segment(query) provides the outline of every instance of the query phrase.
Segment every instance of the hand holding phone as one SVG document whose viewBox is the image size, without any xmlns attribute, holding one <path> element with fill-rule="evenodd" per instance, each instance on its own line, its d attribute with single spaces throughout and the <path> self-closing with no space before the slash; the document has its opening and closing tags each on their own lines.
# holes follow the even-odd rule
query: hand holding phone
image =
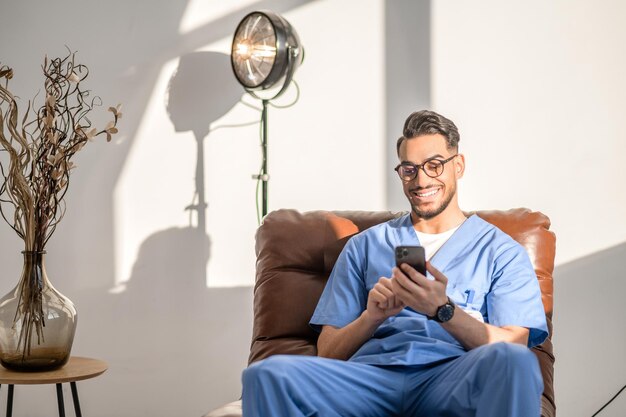
<svg viewBox="0 0 626 417">
<path fill-rule="evenodd" d="M 395 256 L 396 266 L 399 267 L 402 263 L 406 263 L 412 267 L 426 277 L 426 269 L 425 252 L 423 246 L 399 246 L 395 248 Z"/>
</svg>

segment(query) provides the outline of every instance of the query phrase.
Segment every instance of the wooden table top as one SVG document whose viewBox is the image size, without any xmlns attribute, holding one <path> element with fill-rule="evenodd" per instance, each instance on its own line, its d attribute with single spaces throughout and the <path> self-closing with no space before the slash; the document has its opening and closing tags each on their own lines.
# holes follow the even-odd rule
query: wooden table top
<svg viewBox="0 0 626 417">
<path fill-rule="evenodd" d="M 105 372 L 108 367 L 106 362 L 96 359 L 81 357 L 70 357 L 69 362 L 62 367 L 51 371 L 27 372 L 20 372 L 9 370 L 0 365 L 0 384 L 26 385 L 43 384 L 52 384 L 72 382 L 93 378 L 98 376 Z"/>
</svg>

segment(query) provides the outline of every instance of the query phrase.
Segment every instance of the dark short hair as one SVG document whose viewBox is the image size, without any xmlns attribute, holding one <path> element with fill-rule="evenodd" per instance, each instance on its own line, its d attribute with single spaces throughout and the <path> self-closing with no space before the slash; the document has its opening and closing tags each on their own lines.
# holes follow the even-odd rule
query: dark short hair
<svg viewBox="0 0 626 417">
<path fill-rule="evenodd" d="M 403 135 L 397 141 L 397 152 L 399 156 L 400 147 L 403 141 L 424 135 L 441 134 L 446 140 L 448 149 L 458 149 L 458 144 L 460 137 L 457 127 L 452 121 L 441 115 L 435 112 L 426 110 L 422 110 L 413 113 L 406 119 L 403 130 Z"/>
</svg>

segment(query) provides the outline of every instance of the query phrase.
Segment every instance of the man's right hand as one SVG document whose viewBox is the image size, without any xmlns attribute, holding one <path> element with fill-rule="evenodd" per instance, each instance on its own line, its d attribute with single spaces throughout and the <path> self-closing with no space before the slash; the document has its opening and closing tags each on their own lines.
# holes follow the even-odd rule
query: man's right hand
<svg viewBox="0 0 626 417">
<path fill-rule="evenodd" d="M 366 309 L 358 318 L 342 328 L 327 325 L 323 327 L 317 343 L 318 356 L 343 360 L 349 359 L 365 342 L 371 338 L 380 324 L 390 317 L 399 313 L 406 306 L 392 293 L 392 279 L 382 277 L 369 292 Z"/>
<path fill-rule="evenodd" d="M 389 317 L 397 315 L 405 306 L 399 298 L 394 295 L 392 288 L 392 283 L 390 278 L 381 277 L 379 280 L 369 292 L 366 310 L 366 314 L 369 319 L 380 324 Z"/>
</svg>

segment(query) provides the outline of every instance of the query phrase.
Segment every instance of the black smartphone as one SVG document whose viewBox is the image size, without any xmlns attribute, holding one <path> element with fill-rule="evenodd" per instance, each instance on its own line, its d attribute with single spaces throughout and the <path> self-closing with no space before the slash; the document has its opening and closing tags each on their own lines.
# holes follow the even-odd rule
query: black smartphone
<svg viewBox="0 0 626 417">
<path fill-rule="evenodd" d="M 399 246 L 395 248 L 395 256 L 396 264 L 399 268 L 402 263 L 408 264 L 426 277 L 425 253 L 424 248 L 420 246 Z"/>
</svg>

